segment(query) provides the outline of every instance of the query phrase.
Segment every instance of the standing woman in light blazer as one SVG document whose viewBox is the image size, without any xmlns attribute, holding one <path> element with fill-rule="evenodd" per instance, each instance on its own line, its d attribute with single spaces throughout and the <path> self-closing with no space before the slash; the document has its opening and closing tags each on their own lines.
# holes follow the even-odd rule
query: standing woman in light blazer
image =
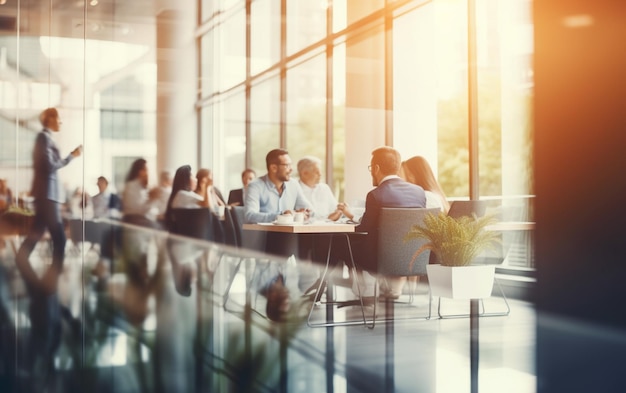
<svg viewBox="0 0 626 393">
<path fill-rule="evenodd" d="M 21 245 L 16 259 L 16 263 L 29 291 L 36 291 L 40 294 L 51 294 L 56 292 L 58 277 L 62 270 L 66 238 L 60 211 L 60 205 L 65 202 L 59 179 L 57 175 L 57 170 L 65 166 L 74 158 L 80 156 L 83 146 L 78 146 L 66 157 L 62 159 L 57 147 L 52 138 L 52 132 L 59 132 L 61 123 L 58 112 L 55 108 L 47 108 L 38 117 L 44 129 L 37 136 L 33 153 L 33 163 L 34 175 L 31 193 L 34 198 L 35 210 L 33 225 L 29 234 Z M 37 276 L 29 262 L 30 254 L 46 229 L 50 232 L 53 248 L 52 263 L 41 279 Z"/>
</svg>

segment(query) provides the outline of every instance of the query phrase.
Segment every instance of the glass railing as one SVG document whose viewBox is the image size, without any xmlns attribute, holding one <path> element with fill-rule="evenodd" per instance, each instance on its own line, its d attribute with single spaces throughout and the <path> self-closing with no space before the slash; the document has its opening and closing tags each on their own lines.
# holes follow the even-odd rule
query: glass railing
<svg viewBox="0 0 626 393">
<path fill-rule="evenodd" d="M 404 349 L 397 349 L 397 361 L 387 359 L 390 347 L 365 345 L 380 335 L 362 326 L 321 329 L 309 328 L 307 322 L 361 322 L 362 310 L 349 283 L 349 272 L 343 266 L 335 268 L 327 291 L 316 298 L 317 281 L 325 266 L 299 258 L 271 255 L 238 246 L 195 239 L 109 220 L 75 222 L 68 237 L 63 271 L 56 291 L 49 294 L 26 288 L 15 263 L 16 254 L 25 233 L 3 231 L 0 254 L 0 321 L 1 331 L 0 386 L 3 392 L 42 391 L 55 387 L 59 391 L 157 392 L 166 391 L 194 392 L 277 391 L 366 391 L 373 386 L 382 389 L 391 386 L 413 386 L 414 382 L 403 373 L 388 373 L 395 367 L 405 370 Z M 421 281 L 412 292 L 401 296 L 395 317 L 424 317 L 430 300 L 427 283 Z M 51 259 L 50 241 L 44 236 L 31 255 L 30 263 L 40 277 L 47 270 Z M 389 303 L 379 301 L 377 328 L 389 334 L 386 325 Z M 371 300 L 364 306 L 368 326 L 373 312 Z M 467 355 L 463 339 L 455 357 Z M 425 335 L 438 334 L 425 325 Z M 326 304 L 331 300 L 345 303 L 341 304 Z M 401 334 L 399 340 L 408 340 Z"/>
</svg>

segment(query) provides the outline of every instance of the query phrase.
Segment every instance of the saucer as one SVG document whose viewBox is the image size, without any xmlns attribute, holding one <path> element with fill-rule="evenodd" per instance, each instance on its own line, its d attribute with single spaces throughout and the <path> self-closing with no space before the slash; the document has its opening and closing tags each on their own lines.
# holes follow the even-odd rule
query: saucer
<svg viewBox="0 0 626 393">
<path fill-rule="evenodd" d="M 272 224 L 274 225 L 278 225 L 291 226 L 304 225 L 304 223 L 300 222 L 294 222 L 284 223 L 280 223 L 276 221 L 273 221 Z"/>
</svg>

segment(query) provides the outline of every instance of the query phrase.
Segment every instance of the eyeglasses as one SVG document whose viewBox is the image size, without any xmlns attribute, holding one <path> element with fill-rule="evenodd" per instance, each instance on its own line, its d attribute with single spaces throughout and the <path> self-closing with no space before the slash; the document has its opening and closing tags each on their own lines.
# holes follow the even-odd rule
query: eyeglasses
<svg viewBox="0 0 626 393">
<path fill-rule="evenodd" d="M 286 166 L 284 167 L 291 168 L 292 166 L 292 164 L 290 163 L 279 163 L 276 165 L 282 166 Z"/>
</svg>

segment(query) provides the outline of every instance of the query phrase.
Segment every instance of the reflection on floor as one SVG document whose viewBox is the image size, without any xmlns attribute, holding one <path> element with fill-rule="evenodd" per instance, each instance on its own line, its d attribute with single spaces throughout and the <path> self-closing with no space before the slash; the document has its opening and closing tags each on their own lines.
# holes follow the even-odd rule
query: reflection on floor
<svg viewBox="0 0 626 393">
<path fill-rule="evenodd" d="M 173 245 L 156 236 L 141 254 L 114 258 L 110 265 L 100 262 L 97 252 L 87 247 L 69 250 L 59 292 L 45 303 L 42 310 L 51 310 L 58 302 L 60 311 L 42 319 L 51 326 L 61 324 L 61 334 L 43 333 L 43 337 L 32 337 L 33 304 L 16 273 L 10 247 L 1 250 L 0 277 L 0 317 L 1 335 L 0 392 L 54 391 L 61 392 L 368 392 L 470 392 L 469 322 L 467 318 L 437 319 L 436 298 L 432 305 L 433 319 L 427 320 L 429 301 L 427 284 L 419 283 L 413 302 L 406 293 L 392 305 L 396 322 L 385 324 L 386 302 L 380 301 L 377 308 L 378 322 L 373 330 L 361 325 L 313 329 L 305 324 L 311 302 L 292 293 L 289 322 L 276 323 L 267 319 L 264 284 L 255 283 L 270 264 L 229 249 L 221 249 L 184 243 Z M 480 318 L 480 349 L 479 392 L 488 392 L 530 392 L 535 392 L 535 311 L 531 304 L 510 299 L 511 311 L 509 316 Z M 357 321 L 362 318 L 360 306 L 332 307 L 334 321 L 346 320 Z M 467 303 L 444 299 L 442 310 L 446 313 L 468 312 Z M 485 299 L 486 311 L 501 311 L 504 306 L 501 297 Z M 355 299 L 349 287 L 334 286 L 337 299 Z M 319 304 L 312 315 L 313 322 L 327 319 L 327 307 Z M 192 278 L 190 296 L 183 296 L 185 280 L 187 272 Z M 39 347 L 33 349 L 33 342 L 53 345 L 50 357 Z M 277 270 L 289 280 L 290 274 L 281 260 Z M 300 270 L 318 276 L 318 266 Z M 369 303 L 365 308 L 367 319 L 371 318 L 373 307 Z"/>
</svg>

